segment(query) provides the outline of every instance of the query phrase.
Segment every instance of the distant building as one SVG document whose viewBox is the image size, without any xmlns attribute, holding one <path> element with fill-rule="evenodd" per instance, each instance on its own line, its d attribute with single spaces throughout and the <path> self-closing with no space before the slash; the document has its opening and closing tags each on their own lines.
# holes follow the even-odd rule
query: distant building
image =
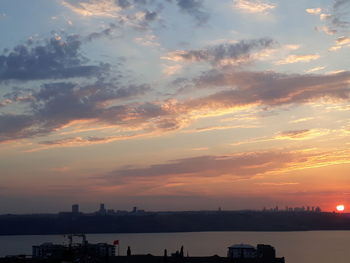
<svg viewBox="0 0 350 263">
<path fill-rule="evenodd" d="M 115 256 L 115 246 L 105 243 L 90 244 L 87 241 L 84 234 L 77 235 L 68 235 L 69 241 L 69 245 L 62 245 L 50 243 L 44 243 L 40 245 L 32 247 L 32 254 L 33 258 L 52 258 L 59 259 L 63 258 L 68 255 L 70 255 L 76 258 L 79 258 L 83 256 L 97 257 L 98 258 L 104 257 Z M 82 243 L 72 243 L 72 236 L 82 236 L 83 238 Z"/>
<path fill-rule="evenodd" d="M 102 203 L 101 202 L 100 207 L 98 211 L 99 214 L 105 215 L 107 212 L 106 207 L 105 209 L 105 205 L 106 204 Z"/>
<path fill-rule="evenodd" d="M 256 258 L 256 256 L 257 256 L 255 247 L 250 245 L 244 244 L 237 244 L 239 245 L 235 245 L 228 247 L 228 257 L 231 258 L 235 259 L 236 258 Z"/>
<path fill-rule="evenodd" d="M 276 253 L 274 248 L 270 245 L 258 244 L 256 248 L 253 246 L 245 244 L 239 244 L 228 247 L 228 251 L 227 256 L 231 259 L 233 263 L 247 263 L 245 262 L 254 263 L 285 263 L 284 258 L 276 258 Z"/>
<path fill-rule="evenodd" d="M 33 258 L 58 258 L 63 256 L 67 250 L 66 246 L 50 243 L 44 243 L 38 246 L 32 246 L 32 254 Z"/>
<path fill-rule="evenodd" d="M 79 213 L 79 205 L 77 204 L 73 204 L 72 207 L 72 213 Z"/>
</svg>

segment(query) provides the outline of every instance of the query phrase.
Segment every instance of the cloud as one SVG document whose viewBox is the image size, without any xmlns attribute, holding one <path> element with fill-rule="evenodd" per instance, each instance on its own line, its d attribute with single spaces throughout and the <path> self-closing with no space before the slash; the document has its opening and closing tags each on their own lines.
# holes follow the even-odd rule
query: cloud
<svg viewBox="0 0 350 263">
<path fill-rule="evenodd" d="M 336 42 L 334 46 L 329 49 L 329 51 L 336 51 L 345 47 L 350 47 L 350 37 L 343 36 L 336 38 Z"/>
<path fill-rule="evenodd" d="M 230 183 L 234 180 L 248 179 L 263 175 L 266 179 L 270 175 L 279 175 L 294 171 L 309 169 L 340 164 L 345 164 L 349 163 L 349 151 L 337 150 L 339 151 L 304 151 L 270 150 L 266 151 L 238 153 L 223 155 L 205 155 L 174 160 L 168 162 L 155 164 L 143 167 L 125 166 L 97 177 L 111 185 L 123 185 L 128 187 L 128 183 L 138 181 L 145 187 L 150 187 L 164 183 L 166 186 L 169 182 L 174 183 L 192 182 L 198 181 L 212 184 L 217 183 L 225 184 Z M 298 183 L 292 182 L 261 182 L 264 184 L 273 186 L 284 185 L 293 185 Z"/>
<path fill-rule="evenodd" d="M 100 0 L 65 0 L 61 3 L 76 13 L 83 16 L 97 16 L 114 17 L 118 17 L 117 15 L 122 9 L 130 6 L 128 1 Z"/>
<path fill-rule="evenodd" d="M 232 125 L 230 126 L 212 126 L 196 128 L 197 129 L 185 130 L 182 132 L 187 133 L 198 133 L 203 132 L 216 131 L 220 130 L 235 129 L 244 129 L 253 128 L 257 128 L 257 126 L 255 125 Z"/>
<path fill-rule="evenodd" d="M 320 27 L 316 27 L 321 31 L 323 31 L 328 34 L 334 34 L 338 33 L 342 31 L 348 32 L 350 24 L 350 1 L 346 0 L 334 0 L 333 3 L 332 9 L 327 13 L 325 13 L 319 12 L 320 20 L 325 21 L 327 25 Z"/>
<path fill-rule="evenodd" d="M 140 44 L 141 45 L 151 47 L 158 47 L 160 46 L 160 42 L 159 44 L 157 36 L 151 34 L 143 37 L 138 37 L 134 39 L 136 43 Z"/>
<path fill-rule="evenodd" d="M 205 10 L 203 4 L 203 0 L 177 0 L 159 1 L 151 0 L 153 1 L 139 0 L 64 0 L 62 4 L 74 12 L 82 16 L 93 17 L 107 17 L 115 19 L 121 24 L 126 24 L 137 28 L 144 29 L 148 27 L 148 23 L 157 20 L 164 4 L 168 4 L 174 2 L 181 12 L 189 15 L 195 19 L 198 25 L 201 25 L 207 22 L 209 18 L 209 14 Z M 152 7 L 155 6 L 154 10 L 146 9 Z"/>
<path fill-rule="evenodd" d="M 324 97 L 330 97 L 338 99 L 348 99 L 350 94 L 349 84 L 350 76 L 350 72 L 345 72 L 333 75 L 312 75 L 284 74 L 273 72 L 242 72 L 231 70 L 225 72 L 213 70 L 204 74 L 195 80 L 197 88 L 226 87 L 226 89 L 205 97 L 192 100 L 188 102 L 188 107 L 201 108 L 209 107 L 207 108 L 237 107 L 241 107 L 245 105 L 255 105 L 276 106 L 285 104 L 300 103 L 304 103 Z"/>
<path fill-rule="evenodd" d="M 290 140 L 297 141 L 308 140 L 327 135 L 331 132 L 330 131 L 325 129 L 305 129 L 301 130 L 295 130 L 280 132 L 272 136 L 265 136 L 246 140 L 237 142 L 232 144 L 234 146 L 248 144 L 254 144 L 268 142 L 283 140 Z"/>
<path fill-rule="evenodd" d="M 339 37 L 336 41 L 337 45 L 345 45 L 350 44 L 350 37 L 342 36 L 343 37 Z"/>
<path fill-rule="evenodd" d="M 145 6 L 149 5 L 149 8 L 153 8 L 154 1 L 123 0 L 65 0 L 61 3 L 69 9 L 79 15 L 87 17 L 102 17 L 111 18 L 113 21 L 113 25 L 117 24 L 119 26 L 115 26 L 112 28 L 106 29 L 106 31 L 110 30 L 111 31 L 123 26 L 129 26 L 132 28 L 139 30 L 147 30 L 149 27 L 151 22 L 156 21 L 161 10 L 157 7 L 155 7 L 155 10 L 150 10 Z M 111 32 L 104 32 L 109 34 Z"/>
<path fill-rule="evenodd" d="M 78 77 L 87 77 L 98 76 L 109 71 L 109 64 L 89 65 L 87 58 L 84 57 L 80 51 L 82 43 L 79 36 L 68 36 L 64 39 L 59 36 L 55 36 L 47 40 L 43 43 L 34 43 L 29 40 L 26 44 L 18 45 L 11 50 L 2 54 L 0 57 L 0 81 L 12 80 L 23 81 L 53 79 L 62 79 Z"/>
<path fill-rule="evenodd" d="M 304 62 L 309 62 L 313 60 L 316 60 L 320 58 L 320 55 L 316 54 L 312 54 L 308 55 L 291 55 L 286 58 L 276 62 L 277 65 L 291 64 L 295 63 Z"/>
<path fill-rule="evenodd" d="M 299 123 L 309 121 L 316 119 L 313 117 L 304 117 L 306 118 L 301 118 L 290 121 L 290 123 L 294 123 L 292 124 Z"/>
<path fill-rule="evenodd" d="M 293 186 L 301 184 L 297 182 L 276 182 L 278 183 L 272 182 L 264 182 L 262 183 L 257 183 L 258 185 L 267 186 L 278 186 L 276 187 L 283 186 Z"/>
<path fill-rule="evenodd" d="M 331 28 L 327 26 L 323 26 L 319 27 L 316 27 L 316 31 L 317 29 L 318 31 L 326 33 L 328 35 L 333 35 L 337 33 L 337 30 Z"/>
<path fill-rule="evenodd" d="M 350 26 L 350 22 L 346 20 L 344 20 L 349 18 L 350 10 L 350 1 L 346 0 L 335 0 L 333 6 L 333 13 L 331 17 L 330 16 L 331 25 L 336 28 L 345 29 L 346 29 Z"/>
<path fill-rule="evenodd" d="M 42 130 L 36 126 L 36 120 L 30 115 L 16 114 L 18 115 L 12 114 L 0 114 L 0 142 L 5 141 L 11 141 L 20 138 L 28 137 L 41 134 Z"/>
<path fill-rule="evenodd" d="M 276 5 L 258 0 L 235 0 L 234 3 L 234 7 L 245 12 L 250 13 L 256 14 L 257 13 L 261 13 L 265 14 L 272 10 L 272 9 L 276 8 Z"/>
<path fill-rule="evenodd" d="M 175 160 L 168 163 L 156 164 L 142 168 L 122 168 L 111 172 L 105 175 L 104 178 L 109 181 L 113 182 L 114 178 L 127 178 L 144 177 L 148 178 L 157 177 L 175 176 L 196 177 L 216 177 L 224 175 L 227 175 L 235 177 L 250 177 L 287 166 L 290 163 L 294 162 L 299 159 L 296 154 L 287 152 L 252 152 L 248 153 L 244 153 L 219 156 L 202 156 Z"/>
<path fill-rule="evenodd" d="M 123 118 L 128 118 L 129 114 L 127 106 L 115 106 L 113 103 L 143 94 L 150 88 L 145 85 L 141 85 L 137 86 L 133 85 L 117 87 L 114 84 L 97 81 L 96 83 L 81 86 L 77 84 L 64 82 L 60 83 L 43 84 L 40 90 L 32 92 L 30 101 L 23 101 L 29 106 L 30 110 L 27 115 L 0 114 L 0 142 L 15 139 L 19 139 L 48 134 L 76 120 L 90 120 L 112 122 L 116 123 L 123 121 Z"/>
<path fill-rule="evenodd" d="M 308 73 L 311 73 L 316 72 L 322 70 L 326 68 L 325 66 L 321 66 L 313 68 L 312 68 L 304 72 Z"/>
<path fill-rule="evenodd" d="M 93 32 L 91 33 L 87 36 L 85 38 L 86 41 L 93 41 L 93 40 L 105 37 L 110 37 L 115 29 L 119 28 L 116 24 L 112 23 L 110 23 L 107 28 L 99 32 Z"/>
<path fill-rule="evenodd" d="M 209 18 L 209 14 L 205 11 L 204 12 L 203 4 L 203 0 L 175 0 L 177 4 L 181 11 L 190 15 L 195 18 L 196 22 L 197 20 L 198 25 L 201 25 L 207 22 Z"/>
<path fill-rule="evenodd" d="M 248 40 L 243 40 L 236 43 L 228 43 L 220 44 L 212 46 L 202 49 L 183 51 L 177 51 L 168 53 L 163 59 L 174 61 L 203 62 L 208 62 L 215 65 L 222 63 L 227 63 L 228 61 L 232 64 L 246 63 L 250 59 L 252 52 L 271 48 L 277 43 L 273 40 L 268 38 L 260 38 L 262 39 Z"/>
<path fill-rule="evenodd" d="M 38 142 L 39 146 L 25 151 L 26 152 L 35 152 L 49 149 L 54 148 L 60 148 L 85 146 L 89 145 L 102 144 L 109 143 L 117 141 L 121 141 L 138 138 L 146 136 L 147 134 L 135 134 L 131 135 L 119 136 L 97 137 L 95 136 L 81 137 L 70 137 L 61 139 L 53 140 L 42 141 Z"/>
<path fill-rule="evenodd" d="M 167 65 L 163 64 L 162 67 L 163 65 L 163 71 L 162 69 L 163 74 L 168 75 L 166 76 L 170 76 L 178 73 L 182 70 L 182 65 L 179 64 L 175 65 Z"/>
<path fill-rule="evenodd" d="M 328 134 L 329 132 L 328 130 L 312 129 L 304 129 L 302 130 L 297 130 L 285 131 L 278 134 L 274 137 L 275 139 L 280 140 L 303 140 L 310 139 Z"/>
<path fill-rule="evenodd" d="M 138 135 L 145 134 L 157 135 L 187 127 L 193 120 L 211 116 L 219 116 L 239 110 L 243 108 L 276 107 L 283 105 L 308 103 L 323 98 L 331 98 L 337 100 L 348 100 L 350 95 L 349 85 L 350 73 L 346 72 L 330 75 L 310 75 L 284 74 L 273 72 L 251 72 L 239 71 L 231 69 L 211 70 L 192 80 L 192 85 L 198 89 L 208 88 L 209 95 L 179 100 L 171 99 L 154 101 L 147 99 L 142 102 L 136 102 L 131 99 L 144 94 L 151 88 L 146 85 L 117 85 L 112 82 L 100 81 L 90 84 L 78 84 L 66 82 L 45 84 L 37 91 L 33 90 L 20 96 L 29 98 L 19 103 L 26 105 L 27 109 L 24 114 L 0 114 L 0 141 L 43 136 L 54 134 L 68 125 L 77 121 L 89 121 L 89 127 L 112 125 L 120 128 L 113 137 L 134 135 L 129 132 L 123 134 L 123 130 L 138 129 Z M 209 93 L 212 88 L 215 88 L 213 93 Z M 241 128 L 247 127 L 237 124 Z"/>
<path fill-rule="evenodd" d="M 306 9 L 306 12 L 310 14 L 319 15 L 322 11 L 322 9 L 320 8 L 310 8 Z"/>
</svg>

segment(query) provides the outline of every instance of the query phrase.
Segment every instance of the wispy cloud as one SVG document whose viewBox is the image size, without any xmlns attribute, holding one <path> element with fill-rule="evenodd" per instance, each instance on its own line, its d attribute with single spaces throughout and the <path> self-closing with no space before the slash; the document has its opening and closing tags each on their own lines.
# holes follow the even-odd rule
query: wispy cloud
<svg viewBox="0 0 350 263">
<path fill-rule="evenodd" d="M 300 123 L 310 121 L 316 119 L 313 117 L 308 117 L 304 118 L 300 118 L 290 121 L 290 123 Z"/>
<path fill-rule="evenodd" d="M 345 47 L 350 47 L 350 37 L 345 36 L 341 36 L 336 39 L 336 42 L 334 46 L 329 49 L 329 51 L 336 51 Z"/>
<path fill-rule="evenodd" d="M 128 168 L 115 170 L 109 173 L 104 176 L 105 179 L 112 182 L 114 178 L 127 177 L 150 177 L 172 176 L 207 177 L 213 177 L 223 175 L 239 176 L 244 176 L 248 177 L 260 174 L 286 166 L 289 162 L 293 162 L 299 159 L 297 154 L 286 152 L 253 152 L 249 153 L 244 153 L 220 156 L 202 156 L 184 159 L 175 160 L 168 163 L 152 165 L 144 168 Z"/>
<path fill-rule="evenodd" d="M 320 58 L 320 55 L 316 54 L 310 54 L 308 55 L 291 55 L 287 57 L 284 59 L 277 61 L 276 64 L 279 65 L 290 64 L 302 62 L 309 62 L 313 60 L 316 60 Z"/>
<path fill-rule="evenodd" d="M 307 73 L 311 73 L 315 72 L 320 71 L 326 68 L 327 67 L 321 66 L 313 68 L 312 68 L 308 70 L 304 71 Z"/>
<path fill-rule="evenodd" d="M 293 186 L 301 184 L 297 182 L 263 182 L 261 183 L 256 183 L 256 184 L 264 186 L 274 186 L 278 187 L 283 186 Z"/>
<path fill-rule="evenodd" d="M 214 65 L 227 64 L 243 64 L 251 61 L 253 52 L 256 52 L 274 47 L 277 43 L 273 40 L 268 38 L 260 38 L 262 39 L 248 40 L 243 40 L 239 42 L 235 43 L 227 43 L 210 46 L 206 48 L 194 50 L 182 50 L 171 52 L 162 58 L 167 60 L 179 62 L 179 61 L 196 62 L 208 62 Z"/>
<path fill-rule="evenodd" d="M 295 130 L 279 132 L 272 136 L 265 136 L 236 142 L 231 145 L 235 146 L 247 144 L 252 144 L 269 142 L 283 140 L 290 140 L 301 141 L 308 140 L 327 135 L 332 131 L 325 129 L 305 129 L 301 130 Z"/>
<path fill-rule="evenodd" d="M 245 129 L 256 128 L 259 126 L 253 125 L 232 125 L 230 126 L 214 126 L 202 127 L 194 129 L 187 130 L 183 130 L 183 133 L 198 133 L 205 132 L 222 130 L 233 129 Z"/>
<path fill-rule="evenodd" d="M 350 153 L 342 150 L 334 151 L 293 151 L 272 150 L 266 151 L 238 153 L 223 155 L 209 155 L 173 160 L 168 162 L 155 164 L 144 167 L 123 167 L 99 176 L 100 180 L 107 182 L 112 185 L 119 185 L 123 184 L 128 188 L 128 182 L 135 181 L 146 181 L 149 187 L 153 184 L 160 181 L 159 178 L 166 181 L 172 178 L 174 183 L 178 183 L 186 181 L 203 180 L 210 182 L 211 178 L 215 178 L 217 184 L 221 179 L 223 184 L 236 179 L 245 179 L 264 176 L 264 181 L 257 183 L 266 186 L 290 186 L 299 184 L 299 182 L 272 182 L 268 178 L 268 176 L 284 174 L 288 172 L 315 168 L 340 164 L 345 164 L 350 163 L 349 159 Z"/>
<path fill-rule="evenodd" d="M 330 131 L 326 130 L 316 129 L 309 130 L 311 129 L 305 129 L 303 130 L 299 130 L 285 131 L 278 134 L 277 134 L 274 138 L 278 140 L 302 140 L 311 139 L 316 137 L 323 136 L 329 134 Z"/>
</svg>

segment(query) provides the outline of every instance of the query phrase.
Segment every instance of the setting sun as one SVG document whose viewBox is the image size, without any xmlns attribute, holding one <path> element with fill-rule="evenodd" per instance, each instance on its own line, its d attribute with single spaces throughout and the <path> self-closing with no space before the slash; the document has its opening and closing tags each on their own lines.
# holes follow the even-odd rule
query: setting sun
<svg viewBox="0 0 350 263">
<path fill-rule="evenodd" d="M 345 210 L 345 206 L 341 204 L 342 205 L 337 205 L 336 208 L 338 212 L 341 212 Z"/>
</svg>

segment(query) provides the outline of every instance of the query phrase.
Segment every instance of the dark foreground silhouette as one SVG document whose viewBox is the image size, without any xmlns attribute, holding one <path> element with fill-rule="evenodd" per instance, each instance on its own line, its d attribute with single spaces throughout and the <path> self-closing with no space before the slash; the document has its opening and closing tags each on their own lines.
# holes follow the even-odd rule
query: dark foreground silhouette
<svg viewBox="0 0 350 263">
<path fill-rule="evenodd" d="M 268 245 L 259 244 L 256 248 L 250 245 L 242 244 L 234 245 L 228 248 L 227 257 L 220 257 L 216 255 L 209 257 L 193 257 L 185 256 L 183 246 L 177 251 L 169 256 L 165 248 L 163 256 L 154 256 L 150 254 L 146 255 L 132 255 L 130 246 L 127 249 L 127 256 L 115 256 L 115 246 L 105 243 L 91 244 L 87 242 L 84 235 L 80 235 L 84 238 L 81 244 L 73 244 L 70 241 L 69 245 L 58 245 L 50 243 L 45 243 L 38 246 L 33 246 L 33 255 L 29 256 L 17 256 L 0 258 L 0 263 L 56 263 L 63 262 L 92 263 L 94 262 L 99 263 L 285 263 L 284 258 L 277 258 L 275 250 L 272 246 Z"/>
</svg>

